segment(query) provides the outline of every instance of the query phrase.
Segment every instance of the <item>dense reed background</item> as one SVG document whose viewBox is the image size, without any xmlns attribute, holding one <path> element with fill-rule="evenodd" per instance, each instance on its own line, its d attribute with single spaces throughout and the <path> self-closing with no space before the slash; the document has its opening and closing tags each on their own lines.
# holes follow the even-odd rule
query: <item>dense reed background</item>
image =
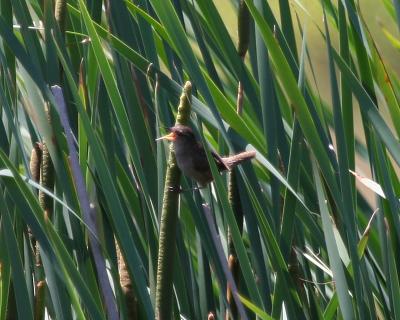
<svg viewBox="0 0 400 320">
<path fill-rule="evenodd" d="M 223 9 L 210 0 L 109 0 L 68 0 L 0 0 L 0 319 L 118 319 L 338 319 L 400 319 L 400 221 L 399 217 L 400 113 L 400 82 L 397 74 L 383 57 L 355 0 L 313 1 L 320 15 L 306 21 L 317 30 L 328 64 L 316 66 L 303 17 L 308 8 L 295 1 L 232 1 L 233 10 L 239 18 L 236 31 L 226 29 Z M 168 144 L 154 142 L 174 122 L 185 82 L 193 84 L 182 96 L 192 109 L 190 124 L 204 144 L 224 155 L 247 149 L 257 151 L 256 159 L 241 166 L 232 174 L 214 175 L 213 188 L 193 190 L 194 182 L 182 177 L 178 205 L 163 204 L 168 157 Z M 157 275 L 161 215 L 172 209 L 173 215 L 165 263 L 169 269 L 165 292 Z M 386 12 L 394 24 L 400 27 L 400 1 L 380 0 L 373 4 Z M 383 28 L 378 35 L 395 48 L 400 49 L 399 32 Z M 359 191 L 360 184 L 369 189 L 368 197 Z M 365 166 L 369 180 L 362 176 L 360 164 Z M 330 95 L 319 91 L 320 86 L 329 88 Z M 240 44 L 231 37 L 238 32 Z"/>
</svg>

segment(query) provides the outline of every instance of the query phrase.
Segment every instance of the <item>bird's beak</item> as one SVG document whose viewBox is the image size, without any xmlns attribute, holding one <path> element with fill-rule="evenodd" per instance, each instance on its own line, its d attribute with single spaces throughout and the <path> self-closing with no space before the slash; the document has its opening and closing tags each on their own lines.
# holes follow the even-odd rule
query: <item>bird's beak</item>
<svg viewBox="0 0 400 320">
<path fill-rule="evenodd" d="M 156 141 L 162 140 L 165 139 L 170 141 L 174 141 L 176 138 L 176 134 L 173 132 L 170 133 L 166 135 L 156 139 Z"/>
</svg>

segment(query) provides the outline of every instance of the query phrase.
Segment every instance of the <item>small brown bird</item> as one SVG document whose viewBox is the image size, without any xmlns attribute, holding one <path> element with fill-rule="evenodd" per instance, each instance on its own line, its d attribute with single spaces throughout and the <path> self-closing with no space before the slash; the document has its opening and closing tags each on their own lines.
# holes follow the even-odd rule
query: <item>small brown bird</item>
<svg viewBox="0 0 400 320">
<path fill-rule="evenodd" d="M 170 133 L 155 140 L 160 140 L 165 139 L 173 142 L 177 164 L 183 174 L 194 179 L 202 186 L 204 186 L 212 181 L 213 179 L 211 171 L 204 148 L 196 139 L 194 134 L 191 128 L 183 125 L 177 125 L 170 128 Z M 230 170 L 237 165 L 246 160 L 254 158 L 256 153 L 253 151 L 248 151 L 227 157 L 222 157 L 212 150 L 211 154 L 214 159 L 218 169 L 220 171 Z"/>
</svg>

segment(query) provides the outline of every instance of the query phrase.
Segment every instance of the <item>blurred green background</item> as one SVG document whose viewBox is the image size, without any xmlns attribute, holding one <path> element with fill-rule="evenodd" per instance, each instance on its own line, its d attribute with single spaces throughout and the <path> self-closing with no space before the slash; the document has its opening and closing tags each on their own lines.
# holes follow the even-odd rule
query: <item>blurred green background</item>
<svg viewBox="0 0 400 320">
<path fill-rule="evenodd" d="M 326 45 L 318 28 L 323 28 L 323 17 L 321 4 L 319 0 L 294 0 L 289 3 L 291 3 L 292 15 L 294 19 L 298 17 L 301 24 L 301 28 L 306 31 L 308 49 L 312 60 L 314 69 L 319 71 L 316 74 L 317 84 L 317 88 L 321 95 L 325 99 L 330 99 L 330 87 Z M 368 26 L 370 31 L 387 66 L 391 66 L 393 71 L 399 74 L 400 66 L 400 61 L 397 49 L 393 47 L 389 40 L 383 35 L 382 28 L 385 28 L 395 35 L 399 34 L 396 25 L 389 15 L 387 11 L 380 2 L 378 6 L 375 0 L 362 0 L 357 2 L 361 9 L 362 17 Z M 233 39 L 237 42 L 237 16 L 235 7 L 232 0 L 217 0 L 215 3 Z M 267 1 L 272 7 L 276 17 L 279 17 L 279 0 Z M 301 41 L 300 36 L 297 27 L 297 46 L 300 51 Z M 332 43 L 337 44 L 336 38 L 337 34 L 332 32 Z M 300 26 L 294 22 L 294 26 Z"/>
<path fill-rule="evenodd" d="M 298 52 L 301 50 L 301 36 L 299 31 L 299 27 L 306 33 L 308 50 L 314 71 L 315 81 L 310 77 L 310 83 L 316 90 L 322 99 L 327 102 L 328 107 L 331 104 L 330 85 L 326 44 L 321 33 L 323 29 L 323 14 L 321 4 L 319 0 L 294 0 L 290 2 L 296 32 Z M 393 46 L 387 37 L 383 34 L 383 29 L 387 30 L 395 36 L 399 35 L 398 29 L 393 19 L 391 19 L 388 12 L 382 4 L 377 5 L 376 0 L 362 0 L 358 2 L 361 10 L 362 16 L 376 44 L 385 64 L 390 70 L 398 75 L 400 68 L 399 50 Z M 237 42 L 237 17 L 235 5 L 236 1 L 228 0 L 219 0 L 214 2 L 234 41 Z M 365 139 L 362 130 L 361 117 L 358 108 L 354 108 L 355 129 L 355 133 L 360 142 L 365 143 Z M 367 177 L 371 177 L 370 167 L 368 162 L 361 157 L 357 157 L 357 169 L 360 174 Z M 373 192 L 358 182 L 357 187 L 366 198 L 372 206 L 376 206 L 376 199 Z M 279 10 L 279 0 L 267 1 L 273 9 L 275 17 L 280 17 Z M 393 128 L 388 110 L 385 109 L 380 111 L 391 128 Z M 331 35 L 333 44 L 338 47 L 337 32 L 332 32 Z M 310 74 L 309 61 L 307 61 L 307 73 Z M 353 103 L 357 104 L 356 98 Z M 336 135 L 332 135 L 333 139 Z"/>
</svg>

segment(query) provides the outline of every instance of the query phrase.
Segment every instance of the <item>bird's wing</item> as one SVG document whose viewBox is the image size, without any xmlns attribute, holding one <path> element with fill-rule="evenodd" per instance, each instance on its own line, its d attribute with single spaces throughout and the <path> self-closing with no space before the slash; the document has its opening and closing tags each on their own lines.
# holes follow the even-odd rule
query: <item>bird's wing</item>
<svg viewBox="0 0 400 320">
<path fill-rule="evenodd" d="M 210 170 L 205 151 L 203 147 L 199 141 L 198 144 L 198 155 L 195 157 L 193 157 L 194 163 L 193 162 L 194 168 L 198 171 L 208 171 Z M 210 150 L 212 156 L 216 163 L 217 167 L 219 171 L 228 170 L 229 170 L 229 168 L 225 163 L 221 157 L 214 151 Z"/>
</svg>

